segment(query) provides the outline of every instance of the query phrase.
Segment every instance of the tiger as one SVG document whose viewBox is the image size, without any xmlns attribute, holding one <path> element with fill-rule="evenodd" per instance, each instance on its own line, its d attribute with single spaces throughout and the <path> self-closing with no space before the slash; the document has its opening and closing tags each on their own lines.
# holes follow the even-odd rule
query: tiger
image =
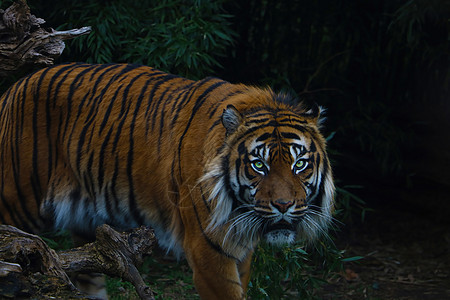
<svg viewBox="0 0 450 300">
<path fill-rule="evenodd" d="M 282 246 L 297 241 L 311 242 L 326 232 L 333 217 L 335 191 L 332 172 L 326 149 L 326 140 L 322 134 L 323 110 L 319 105 L 308 106 L 287 93 L 276 93 L 270 88 L 228 82 L 215 77 L 195 81 L 142 65 L 112 63 L 108 64 L 68 63 L 42 69 L 20 80 L 5 92 L 0 101 L 0 221 L 36 233 L 48 229 L 64 229 L 84 238 L 92 238 L 96 226 L 108 224 L 118 229 L 127 229 L 143 225 L 153 227 L 160 246 L 180 257 L 185 257 L 193 273 L 193 282 L 201 299 L 245 299 L 250 276 L 250 268 L 253 254 L 260 241 Z"/>
</svg>

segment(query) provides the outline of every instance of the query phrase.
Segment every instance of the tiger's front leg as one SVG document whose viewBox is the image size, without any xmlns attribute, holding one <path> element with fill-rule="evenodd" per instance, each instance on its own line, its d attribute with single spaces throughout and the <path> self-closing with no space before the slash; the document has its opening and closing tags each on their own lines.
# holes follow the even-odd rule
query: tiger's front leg
<svg viewBox="0 0 450 300">
<path fill-rule="evenodd" d="M 246 258 L 238 264 L 238 269 L 241 283 L 245 296 L 247 291 L 251 273 L 251 264 L 253 256 L 254 251 L 250 251 L 252 252 L 248 253 Z"/>
<path fill-rule="evenodd" d="M 193 278 L 197 291 L 202 299 L 213 300 L 240 300 L 245 298 L 245 288 L 243 288 L 239 274 L 238 262 L 233 258 L 229 257 L 213 248 L 204 236 L 200 235 L 200 237 L 186 237 L 185 241 L 185 251 L 187 259 L 193 271 Z"/>
</svg>

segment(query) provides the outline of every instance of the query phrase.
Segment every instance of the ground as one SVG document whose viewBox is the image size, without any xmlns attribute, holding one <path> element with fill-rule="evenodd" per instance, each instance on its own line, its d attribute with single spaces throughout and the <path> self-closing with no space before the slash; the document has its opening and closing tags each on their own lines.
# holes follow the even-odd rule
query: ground
<svg viewBox="0 0 450 300">
<path fill-rule="evenodd" d="M 377 191 L 373 189 L 366 196 L 370 204 L 374 207 L 374 211 L 367 214 L 366 221 L 344 226 L 342 232 L 338 234 L 337 243 L 341 249 L 346 249 L 348 256 L 356 255 L 364 258 L 356 262 L 344 264 L 345 271 L 344 275 L 335 279 L 330 285 L 326 285 L 322 299 L 450 299 L 450 212 L 449 186 L 424 179 L 410 188 L 386 187 Z"/>
<path fill-rule="evenodd" d="M 436 226 L 435 220 L 420 217 L 414 214 L 394 211 L 368 218 L 363 226 L 352 231 L 345 241 L 338 242 L 345 245 L 348 255 L 359 255 L 365 257 L 357 262 L 345 264 L 345 273 L 342 277 L 338 277 L 332 284 L 325 286 L 324 299 L 450 299 L 450 258 L 449 254 L 450 242 L 450 233 L 443 227 Z"/>
</svg>

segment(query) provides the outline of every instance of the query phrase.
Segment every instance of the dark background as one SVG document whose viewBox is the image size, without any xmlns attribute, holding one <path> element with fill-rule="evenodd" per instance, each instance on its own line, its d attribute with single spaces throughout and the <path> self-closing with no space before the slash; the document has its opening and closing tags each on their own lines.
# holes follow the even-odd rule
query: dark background
<svg viewBox="0 0 450 300">
<path fill-rule="evenodd" d="M 238 33 L 237 43 L 223 61 L 224 69 L 219 74 L 230 80 L 254 84 L 265 83 L 297 94 L 300 99 L 319 103 L 327 108 L 326 134 L 334 134 L 329 143 L 337 184 L 341 189 L 337 201 L 344 212 L 341 216 L 344 223 L 336 239 L 337 245 L 350 253 L 366 257 L 358 265 L 345 265 L 348 276 L 353 276 L 365 283 L 368 289 L 357 290 L 348 279 L 343 289 L 342 282 L 330 289 L 331 298 L 364 299 L 450 299 L 450 246 L 450 55 L 450 1 L 341 1 L 258 1 L 249 1 L 244 4 L 228 3 L 227 8 L 237 16 L 233 27 Z M 360 198 L 344 198 L 345 192 L 350 192 Z"/>
</svg>

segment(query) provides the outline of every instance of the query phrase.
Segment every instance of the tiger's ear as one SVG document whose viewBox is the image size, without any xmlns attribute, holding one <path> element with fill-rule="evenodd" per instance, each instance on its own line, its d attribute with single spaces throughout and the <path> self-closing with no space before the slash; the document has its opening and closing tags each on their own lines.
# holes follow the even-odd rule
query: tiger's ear
<svg viewBox="0 0 450 300">
<path fill-rule="evenodd" d="M 303 112 L 303 116 L 304 116 L 310 120 L 310 122 L 320 125 L 324 119 L 321 115 L 324 110 L 324 109 L 315 103 L 314 103 L 310 109 L 304 113 Z"/>
<path fill-rule="evenodd" d="M 226 130 L 227 135 L 231 134 L 236 131 L 236 130 L 243 120 L 243 118 L 239 111 L 232 105 L 228 105 L 226 109 L 224 109 L 222 116 L 222 123 Z"/>
</svg>

